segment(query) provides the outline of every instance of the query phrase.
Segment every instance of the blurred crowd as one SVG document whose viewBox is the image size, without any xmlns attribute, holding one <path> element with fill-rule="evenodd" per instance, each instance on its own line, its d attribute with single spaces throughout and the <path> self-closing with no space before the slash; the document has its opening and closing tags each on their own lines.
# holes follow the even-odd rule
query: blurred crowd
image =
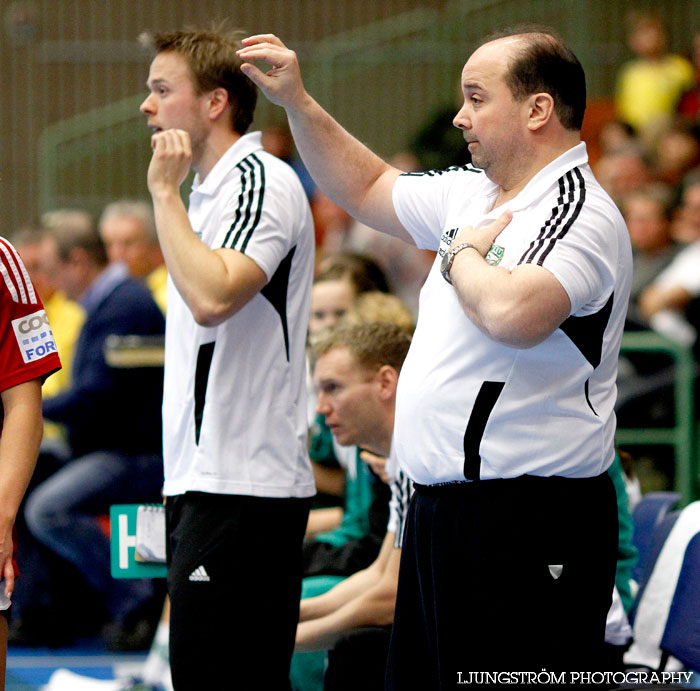
<svg viewBox="0 0 700 691">
<path fill-rule="evenodd" d="M 628 17 L 627 42 L 632 57 L 620 67 L 610 117 L 604 120 L 594 135 L 597 158 L 591 161 L 596 176 L 621 209 L 629 230 L 633 248 L 634 268 L 627 322 L 627 330 L 653 330 L 694 351 L 696 362 L 699 354 L 697 333 L 700 320 L 700 31 L 684 55 L 668 52 L 669 35 L 660 16 L 632 11 Z M 621 359 L 618 386 L 618 425 L 632 427 L 659 424 L 673 425 L 673 371 L 670 361 L 664 355 L 628 354 Z"/>
<path fill-rule="evenodd" d="M 628 45 L 634 57 L 620 67 L 614 100 L 616 118 L 604 123 L 597 134 L 600 158 L 592 162 L 596 176 L 621 209 L 629 228 L 634 254 L 634 278 L 629 313 L 630 328 L 652 328 L 689 347 L 696 343 L 696 309 L 694 302 L 700 293 L 700 275 L 695 257 L 700 257 L 700 97 L 700 32 L 688 50 L 688 57 L 667 52 L 668 34 L 660 17 L 634 13 L 629 16 Z"/>
</svg>

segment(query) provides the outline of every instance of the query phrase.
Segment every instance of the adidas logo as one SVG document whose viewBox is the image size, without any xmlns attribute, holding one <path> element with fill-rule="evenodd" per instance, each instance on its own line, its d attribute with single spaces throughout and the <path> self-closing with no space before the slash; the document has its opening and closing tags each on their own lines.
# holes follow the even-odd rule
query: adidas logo
<svg viewBox="0 0 700 691">
<path fill-rule="evenodd" d="M 204 567 L 200 566 L 191 573 L 189 577 L 189 581 L 209 582 L 211 580 Z"/>
</svg>

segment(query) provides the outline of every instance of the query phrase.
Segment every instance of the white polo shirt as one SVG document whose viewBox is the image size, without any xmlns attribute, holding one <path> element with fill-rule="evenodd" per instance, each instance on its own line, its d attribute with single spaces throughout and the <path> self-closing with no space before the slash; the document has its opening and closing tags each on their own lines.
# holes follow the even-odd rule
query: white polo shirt
<svg viewBox="0 0 700 691">
<path fill-rule="evenodd" d="M 173 496 L 191 490 L 215 493 L 275 497 L 305 497 L 316 493 L 308 455 L 306 436 L 305 346 L 314 258 L 314 236 L 310 210 L 301 184 L 291 167 L 263 150 L 259 131 L 243 136 L 221 157 L 202 184 L 195 176 L 188 214 L 193 229 L 209 248 L 231 248 L 247 255 L 266 273 L 268 284 L 240 310 L 217 327 L 198 326 L 170 278 L 168 283 L 163 414 L 165 479 L 164 494 Z"/>
<path fill-rule="evenodd" d="M 492 212 L 498 189 L 482 171 L 471 166 L 399 177 L 392 196 L 398 217 L 420 247 L 439 251 L 421 294 L 417 328 L 398 383 L 394 442 L 401 467 L 413 481 L 426 485 L 478 479 L 506 478 L 524 475 L 586 477 L 600 474 L 613 462 L 617 361 L 631 281 L 632 259 L 628 232 L 620 213 L 592 175 L 584 143 L 578 144 L 540 171 L 516 198 Z M 487 226 L 507 208 L 513 211 L 513 220 L 496 239 L 488 258 L 509 270 L 522 263 L 537 263 L 551 272 L 565 289 L 571 301 L 571 316 L 545 341 L 529 349 L 515 349 L 489 339 L 465 315 L 453 287 L 440 276 L 440 261 L 461 226 Z"/>
</svg>

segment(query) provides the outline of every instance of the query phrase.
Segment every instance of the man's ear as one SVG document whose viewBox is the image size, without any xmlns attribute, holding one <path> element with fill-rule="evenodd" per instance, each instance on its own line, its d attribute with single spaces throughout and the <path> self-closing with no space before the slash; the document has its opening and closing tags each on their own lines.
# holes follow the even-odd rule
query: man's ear
<svg viewBox="0 0 700 691">
<path fill-rule="evenodd" d="M 228 93 L 226 89 L 222 87 L 220 87 L 213 90 L 209 93 L 209 99 L 208 104 L 210 119 L 215 120 L 219 118 L 225 110 L 228 105 L 230 105 Z"/>
<path fill-rule="evenodd" d="M 398 373 L 395 368 L 389 365 L 385 365 L 380 368 L 376 374 L 376 379 L 379 385 L 380 398 L 383 400 L 387 400 L 395 396 L 398 382 Z"/>
<path fill-rule="evenodd" d="M 543 92 L 531 95 L 528 99 L 529 111 L 528 126 L 531 131 L 538 130 L 549 122 L 554 115 L 554 101 L 551 95 Z"/>
</svg>

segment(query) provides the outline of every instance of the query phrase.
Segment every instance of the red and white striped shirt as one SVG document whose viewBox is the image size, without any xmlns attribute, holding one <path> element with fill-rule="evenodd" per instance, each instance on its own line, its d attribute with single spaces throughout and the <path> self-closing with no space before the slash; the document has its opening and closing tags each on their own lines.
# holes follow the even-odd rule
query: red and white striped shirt
<svg viewBox="0 0 700 691">
<path fill-rule="evenodd" d="M 15 248 L 5 239 L 0 236 L 0 392 L 35 378 L 43 379 L 61 367 L 54 339 L 43 305 L 33 285 L 28 272 Z"/>
</svg>

